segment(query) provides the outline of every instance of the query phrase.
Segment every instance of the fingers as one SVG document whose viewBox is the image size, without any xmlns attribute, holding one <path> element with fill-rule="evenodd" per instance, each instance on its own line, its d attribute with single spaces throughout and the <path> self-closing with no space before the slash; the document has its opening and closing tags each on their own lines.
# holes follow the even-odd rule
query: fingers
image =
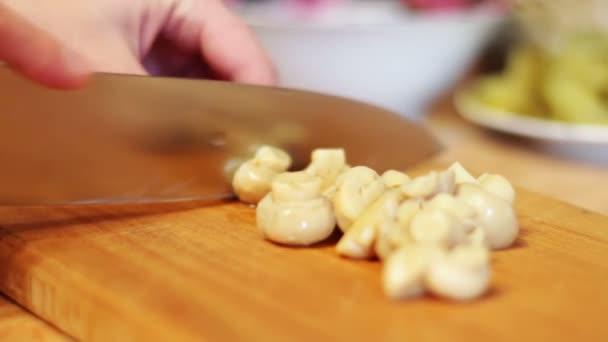
<svg viewBox="0 0 608 342">
<path fill-rule="evenodd" d="M 79 87 L 85 84 L 91 72 L 83 58 L 62 46 L 47 33 L 37 28 L 5 6 L 0 5 L 0 59 L 13 69 L 30 79 L 52 87 L 63 88 L 72 88 Z"/>
<path fill-rule="evenodd" d="M 275 71 L 270 60 L 256 39 L 254 35 L 240 18 L 233 14 L 219 1 L 213 1 L 206 10 L 205 17 L 200 38 L 200 45 L 203 56 L 215 72 L 228 79 L 237 82 L 267 85 L 274 85 L 276 81 Z"/>
<path fill-rule="evenodd" d="M 164 35 L 186 51 L 200 53 L 213 72 L 223 79 L 239 82 L 266 85 L 273 85 L 276 81 L 276 76 L 272 65 L 261 47 L 257 42 L 253 34 L 243 22 L 226 8 L 220 0 L 182 0 L 176 2 L 171 15 L 165 23 L 162 30 Z"/>
</svg>

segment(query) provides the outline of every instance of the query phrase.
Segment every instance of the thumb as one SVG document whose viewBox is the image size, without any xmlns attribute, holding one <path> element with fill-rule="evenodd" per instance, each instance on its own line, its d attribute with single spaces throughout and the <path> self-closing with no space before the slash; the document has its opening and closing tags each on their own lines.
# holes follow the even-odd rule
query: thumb
<svg viewBox="0 0 608 342">
<path fill-rule="evenodd" d="M 0 60 L 5 62 L 10 67 L 31 80 L 36 81 L 48 86 L 59 88 L 72 88 L 79 87 L 85 84 L 91 72 L 83 58 L 61 45 L 47 33 L 39 29 L 3 5 L 0 5 Z"/>
</svg>

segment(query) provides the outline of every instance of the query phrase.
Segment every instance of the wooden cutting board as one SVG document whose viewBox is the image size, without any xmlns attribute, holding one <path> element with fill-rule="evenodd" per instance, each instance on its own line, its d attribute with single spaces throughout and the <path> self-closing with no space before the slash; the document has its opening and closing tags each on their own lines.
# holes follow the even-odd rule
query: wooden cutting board
<svg viewBox="0 0 608 342">
<path fill-rule="evenodd" d="M 254 225 L 254 209 L 238 203 L 195 203 L 149 206 L 69 208 L 0 209 L 0 289 L 20 304 L 72 336 L 86 341 L 115 341 L 340 340 L 512 341 L 516 339 L 546 341 L 601 341 L 607 336 L 608 288 L 608 218 L 520 189 L 516 204 L 522 229 L 521 235 L 513 248 L 494 253 L 493 289 L 484 298 L 468 304 L 451 303 L 428 297 L 397 303 L 388 301 L 381 292 L 379 262 L 353 261 L 338 257 L 331 246 L 338 236 L 315 248 L 301 249 L 282 247 L 263 240 Z"/>
<path fill-rule="evenodd" d="M 16 305 L 3 296 L 0 296 L 0 341 L 4 341 L 8 342 L 12 341 L 19 342 L 25 341 L 48 342 L 68 342 L 73 340 L 62 334 L 45 322 L 38 319 L 20 307 Z"/>
</svg>

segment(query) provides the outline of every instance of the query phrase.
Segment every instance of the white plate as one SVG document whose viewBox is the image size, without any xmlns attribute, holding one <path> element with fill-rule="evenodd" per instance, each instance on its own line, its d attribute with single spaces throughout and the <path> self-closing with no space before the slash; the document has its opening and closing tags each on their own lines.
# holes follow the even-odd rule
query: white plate
<svg viewBox="0 0 608 342">
<path fill-rule="evenodd" d="M 536 139 L 540 139 L 561 142 L 608 145 L 608 126 L 581 124 L 575 124 L 531 117 L 519 114 L 512 113 L 489 107 L 473 99 L 464 92 L 460 92 L 455 97 L 455 104 L 458 111 L 464 118 L 479 125 L 495 130 Z"/>
<path fill-rule="evenodd" d="M 595 161 L 608 162 L 608 126 L 585 124 L 576 124 L 532 117 L 500 110 L 487 106 L 472 98 L 466 89 L 455 94 L 454 102 L 457 110 L 463 118 L 478 125 L 492 130 L 535 140 L 539 143 L 545 151 L 569 157 L 580 158 Z"/>
</svg>

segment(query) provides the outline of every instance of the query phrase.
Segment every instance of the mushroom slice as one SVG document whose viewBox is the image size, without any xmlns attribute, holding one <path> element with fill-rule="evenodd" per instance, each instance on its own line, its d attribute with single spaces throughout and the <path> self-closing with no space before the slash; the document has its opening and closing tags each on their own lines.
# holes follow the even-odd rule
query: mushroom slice
<svg viewBox="0 0 608 342">
<path fill-rule="evenodd" d="M 258 228 L 267 239 L 281 244 L 307 246 L 325 240 L 335 230 L 335 219 L 330 201 L 321 195 L 320 189 L 321 179 L 301 171 L 284 173 L 276 177 L 272 184 L 272 192 L 268 194 L 261 200 L 256 209 L 256 220 Z"/>
<path fill-rule="evenodd" d="M 388 256 L 383 265 L 382 272 L 382 284 L 385 295 L 394 300 L 404 299 L 414 297 L 423 294 L 425 289 L 424 282 L 426 274 L 430 265 L 436 258 L 441 258 L 444 253 L 442 249 L 432 245 L 405 245 Z"/>
<path fill-rule="evenodd" d="M 242 202 L 253 204 L 257 204 L 270 190 L 272 182 L 275 176 L 287 170 L 292 163 L 291 159 L 287 153 L 277 148 L 265 145 L 263 145 L 256 151 L 255 156 L 239 165 L 233 175 L 232 182 L 233 191 Z"/>
<path fill-rule="evenodd" d="M 439 193 L 453 193 L 455 190 L 455 177 L 453 171 L 449 170 L 440 172 L 432 171 L 425 175 L 420 176 L 402 184 L 401 189 L 405 195 L 411 198 L 418 199 L 428 199 Z"/>
<path fill-rule="evenodd" d="M 414 241 L 423 244 L 432 244 L 440 246 L 443 248 L 450 248 L 462 242 L 466 241 L 466 233 L 463 227 L 455 216 L 444 210 L 434 207 L 424 207 L 412 220 L 410 226 L 410 233 Z"/>
<path fill-rule="evenodd" d="M 448 170 L 452 170 L 454 173 L 456 186 L 457 185 L 465 183 L 477 183 L 477 180 L 460 164 L 461 163 L 455 162 L 448 169 Z"/>
<path fill-rule="evenodd" d="M 288 153 L 278 148 L 266 145 L 263 145 L 257 150 L 254 158 L 259 164 L 261 166 L 271 169 L 277 173 L 281 173 L 287 170 L 291 166 L 292 160 Z"/>
<path fill-rule="evenodd" d="M 270 190 L 272 182 L 277 173 L 277 172 L 269 168 L 264 167 L 256 160 L 249 160 L 242 164 L 235 173 L 233 178 L 232 187 L 239 200 L 246 203 L 257 204 Z"/>
<path fill-rule="evenodd" d="M 410 177 L 406 174 L 405 173 L 394 170 L 387 170 L 382 174 L 382 178 L 384 183 L 387 188 L 391 188 L 398 187 L 407 182 L 410 181 Z"/>
<path fill-rule="evenodd" d="M 271 185 L 273 199 L 278 202 L 303 201 L 310 199 L 314 199 L 319 197 L 321 193 L 321 187 L 322 181 L 320 177 L 312 175 L 303 171 L 299 171 L 295 172 L 287 172 L 277 175 Z"/>
<path fill-rule="evenodd" d="M 485 239 L 491 249 L 501 249 L 506 248 L 513 244 L 519 232 L 519 224 L 513 207 L 505 200 L 485 190 L 479 185 L 471 183 L 466 183 L 458 186 L 457 194 L 457 198 L 475 209 L 477 213 L 477 225 L 484 230 Z"/>
<path fill-rule="evenodd" d="M 478 179 L 480 186 L 490 193 L 502 198 L 508 202 L 513 205 L 515 198 L 515 191 L 513 187 L 509 181 L 504 177 L 500 175 L 495 174 L 483 173 Z"/>
<path fill-rule="evenodd" d="M 402 202 L 399 206 L 397 212 L 397 220 L 400 225 L 405 227 L 409 230 L 410 225 L 412 220 L 416 215 L 416 214 L 420 212 L 422 207 L 421 205 L 422 201 L 414 200 L 410 199 Z"/>
<path fill-rule="evenodd" d="M 396 214 L 399 203 L 404 196 L 399 189 L 390 189 L 381 196 L 358 217 L 349 229 L 342 237 L 336 246 L 336 251 L 341 255 L 357 259 L 363 259 L 373 256 L 373 249 L 374 243 L 378 235 L 378 226 L 383 222 L 387 220 L 395 220 Z"/>
<path fill-rule="evenodd" d="M 378 227 L 378 234 L 375 245 L 375 252 L 378 257 L 383 260 L 393 251 L 407 244 L 413 244 L 414 241 L 410 233 L 410 222 L 421 209 L 420 201 L 410 199 L 402 202 L 398 207 L 394 219 L 392 217 L 382 222 Z"/>
<path fill-rule="evenodd" d="M 322 180 L 322 191 L 324 191 L 333 185 L 339 175 L 347 168 L 345 150 L 338 148 L 324 148 L 322 149 L 315 149 L 311 154 L 311 162 L 305 170 L 307 172 L 320 177 Z"/>
<path fill-rule="evenodd" d="M 474 299 L 482 295 L 488 289 L 490 282 L 490 259 L 488 249 L 482 246 L 469 245 L 464 245 L 458 247 L 444 255 L 435 259 L 431 262 L 426 275 L 426 287 L 432 293 L 440 297 L 458 301 L 465 301 Z"/>
<path fill-rule="evenodd" d="M 425 175 L 419 176 L 414 178 L 408 182 L 404 183 L 401 187 L 402 192 L 407 196 L 411 198 L 426 198 L 431 196 L 435 194 L 439 187 L 439 172 L 433 171 Z"/>
<path fill-rule="evenodd" d="M 430 207 L 442 210 L 450 214 L 456 218 L 463 227 L 466 233 L 470 232 L 475 228 L 477 212 L 474 208 L 463 201 L 448 193 L 442 193 L 437 195 L 427 202 L 423 203 L 423 207 Z"/>
<path fill-rule="evenodd" d="M 337 189 L 332 199 L 337 222 L 339 227 L 343 232 L 347 232 L 354 220 L 362 214 L 364 210 L 374 202 L 384 192 L 385 187 L 381 177 L 373 169 L 363 166 L 357 166 L 349 169 L 345 172 Z"/>
<path fill-rule="evenodd" d="M 448 170 L 443 171 L 438 174 L 439 182 L 437 193 L 440 194 L 444 193 L 451 194 L 455 193 L 456 186 L 455 179 L 455 175 L 453 171 L 448 169 Z"/>
</svg>

